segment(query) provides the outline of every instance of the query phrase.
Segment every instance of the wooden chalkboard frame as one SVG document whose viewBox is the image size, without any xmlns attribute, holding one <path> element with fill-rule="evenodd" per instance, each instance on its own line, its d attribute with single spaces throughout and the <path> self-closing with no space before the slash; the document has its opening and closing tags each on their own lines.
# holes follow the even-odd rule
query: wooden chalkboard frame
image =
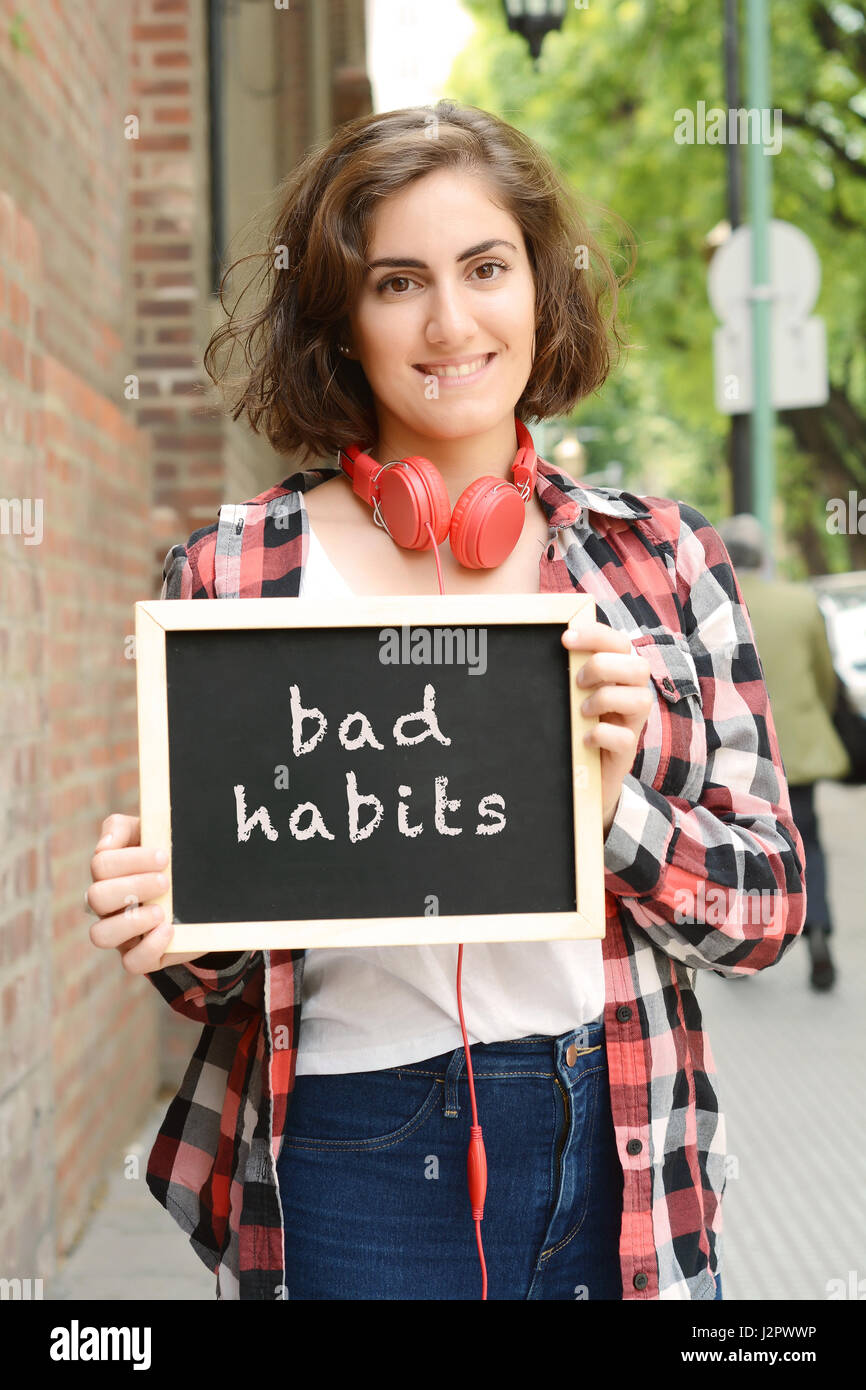
<svg viewBox="0 0 866 1390">
<path fill-rule="evenodd" d="M 575 628 L 582 619 L 595 620 L 594 598 L 576 594 L 411 595 L 299 600 L 295 598 L 139 601 L 135 606 L 141 844 L 171 848 L 168 710 L 166 668 L 167 632 L 281 628 L 416 627 L 475 627 L 499 624 L 551 624 Z M 529 913 L 174 924 L 174 935 L 166 949 L 171 952 L 219 951 L 603 938 L 605 931 L 604 878 L 600 751 L 583 743 L 583 736 L 598 720 L 579 711 L 585 695 L 575 684 L 575 677 L 591 653 L 562 650 L 569 663 L 576 911 Z M 166 870 L 170 888 L 158 899 L 167 921 L 173 922 L 171 859 Z"/>
</svg>

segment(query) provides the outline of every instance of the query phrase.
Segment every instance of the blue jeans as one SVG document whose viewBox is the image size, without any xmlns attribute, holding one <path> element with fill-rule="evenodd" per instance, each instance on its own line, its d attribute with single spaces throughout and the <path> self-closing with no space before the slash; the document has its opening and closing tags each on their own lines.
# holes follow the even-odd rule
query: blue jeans
<svg viewBox="0 0 866 1390">
<path fill-rule="evenodd" d="M 466 1181 L 466 1158 L 471 1117 L 463 1048 L 405 1066 L 358 1073 L 297 1076 L 277 1170 L 284 1216 L 287 1294 L 290 1300 L 472 1300 L 481 1297 L 481 1277 Z M 556 1038 L 535 1036 L 471 1048 L 478 1108 L 488 1160 L 488 1189 L 482 1231 L 491 1300 L 598 1300 L 623 1298 L 619 1252 L 623 1183 L 611 1116 L 603 1021 L 599 1020 Z"/>
<path fill-rule="evenodd" d="M 466 1155 L 471 1117 L 463 1047 L 405 1066 L 336 1075 L 297 1077 L 277 1169 L 284 1220 L 287 1294 L 290 1299 L 479 1299 L 481 1278 L 466 1181 Z M 471 1046 L 479 1118 L 483 1127 L 488 1169 L 487 1199 L 481 1229 L 488 1274 L 488 1299 L 622 1299 L 619 1251 L 623 1180 L 613 1132 L 603 1024 L 600 1019 L 558 1038 L 531 1037 Z"/>
</svg>

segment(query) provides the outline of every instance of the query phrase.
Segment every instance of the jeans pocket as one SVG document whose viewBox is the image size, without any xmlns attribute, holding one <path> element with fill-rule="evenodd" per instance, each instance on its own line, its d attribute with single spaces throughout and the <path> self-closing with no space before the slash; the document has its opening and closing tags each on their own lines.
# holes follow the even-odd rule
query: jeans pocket
<svg viewBox="0 0 866 1390">
<path fill-rule="evenodd" d="M 399 1074 L 389 1071 L 299 1076 L 290 1097 L 284 1140 L 286 1146 L 297 1149 L 370 1151 L 397 1146 L 416 1133 L 434 1113 L 443 1096 L 444 1081 L 405 1071 Z"/>
</svg>

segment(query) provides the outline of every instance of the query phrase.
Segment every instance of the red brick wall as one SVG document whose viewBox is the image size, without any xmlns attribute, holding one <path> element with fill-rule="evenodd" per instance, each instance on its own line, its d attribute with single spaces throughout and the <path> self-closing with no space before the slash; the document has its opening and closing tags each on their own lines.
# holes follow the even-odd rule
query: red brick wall
<svg viewBox="0 0 866 1390">
<path fill-rule="evenodd" d="M 123 392 L 126 322 L 124 230 L 128 153 L 120 125 L 125 101 L 127 26 L 122 7 L 42 5 L 38 24 L 23 22 L 21 46 L 8 42 L 14 5 L 2 4 L 0 19 L 0 499 L 42 503 L 42 536 L 38 545 L 15 533 L 0 535 L 0 1014 L 2 1018 L 0 1116 L 0 1276 L 51 1277 L 55 1249 L 64 1250 L 77 1238 L 105 1172 L 123 1161 L 123 1149 L 149 1106 L 156 1079 L 157 1021 L 162 1006 L 148 982 L 128 979 L 115 952 L 97 952 L 90 942 L 83 902 L 93 846 L 106 813 L 138 807 L 134 662 L 125 656 L 124 635 L 133 631 L 133 601 L 151 592 L 150 473 L 147 438 L 135 429 Z"/>
<path fill-rule="evenodd" d="M 153 448 L 155 525 L 153 540 L 153 584 L 158 590 L 162 561 L 169 546 L 214 519 L 223 499 L 223 423 L 203 401 L 210 383 L 200 361 L 209 332 L 208 306 L 210 249 L 206 40 L 206 6 L 181 0 L 135 0 L 132 10 L 129 110 L 139 118 L 139 138 L 129 141 L 131 215 L 129 276 L 136 326 L 130 369 L 139 380 L 139 399 L 134 405 L 138 424 L 150 432 Z"/>
<path fill-rule="evenodd" d="M 11 517 L 5 534 L 0 533 L 0 918 L 0 1168 L 0 1275 L 30 1277 L 50 1272 L 53 1253 L 52 1212 L 53 1170 L 51 982 L 52 934 L 49 881 L 51 829 L 47 814 L 51 775 L 43 750 L 45 726 L 48 720 L 48 638 L 43 545 L 26 543 L 24 534 L 14 532 Z M 32 339 L 35 312 L 32 295 L 39 276 L 32 229 L 8 194 L 0 193 L 0 495 L 6 502 L 44 499 L 44 470 L 36 466 L 34 443 L 39 429 L 38 394 L 33 388 L 33 364 L 26 361 L 25 342 Z"/>
<path fill-rule="evenodd" d="M 172 1014 L 147 981 L 132 981 L 115 954 L 94 949 L 82 901 L 101 821 L 111 811 L 138 812 L 135 666 L 129 646 L 135 600 L 157 596 L 166 549 L 215 517 L 220 504 L 277 481 L 289 471 L 284 460 L 250 456 L 235 426 L 223 418 L 201 360 L 211 329 L 206 8 L 204 0 L 42 1 L 31 7 L 0 0 L 0 531 L 0 637 L 0 1278 L 50 1278 L 55 1257 L 76 1242 L 107 1174 L 115 1171 L 161 1080 L 176 1082 L 194 1046 L 199 1027 Z M 301 42 L 285 53 L 286 103 L 275 107 L 275 149 L 286 131 L 286 169 L 306 145 L 307 51 Z M 363 61 L 345 46 L 345 7 L 363 0 L 332 0 L 334 67 Z M 35 545 L 13 529 L 17 505 L 42 502 L 42 537 Z M 300 0 L 292 15 L 274 16 L 283 42 L 309 17 Z"/>
</svg>

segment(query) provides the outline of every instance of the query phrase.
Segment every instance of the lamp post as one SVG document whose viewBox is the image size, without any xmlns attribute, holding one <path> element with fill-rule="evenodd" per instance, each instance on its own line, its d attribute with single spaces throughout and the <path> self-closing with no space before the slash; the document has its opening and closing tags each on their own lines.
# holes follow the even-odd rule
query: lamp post
<svg viewBox="0 0 866 1390">
<path fill-rule="evenodd" d="M 749 140 L 747 152 L 751 230 L 753 407 L 751 422 L 753 511 L 765 529 L 772 577 L 773 517 L 772 511 L 776 486 L 773 432 L 774 416 L 771 394 L 770 356 L 771 352 L 771 297 L 770 235 L 772 186 L 770 165 L 763 147 L 757 140 Z M 748 47 L 748 95 L 750 107 L 760 111 L 769 110 L 770 78 L 768 9 L 766 0 L 746 0 Z"/>
<path fill-rule="evenodd" d="M 533 60 L 538 61 L 544 39 L 549 31 L 561 29 L 565 16 L 567 0 L 503 0 L 509 30 L 521 34 L 527 41 Z"/>
</svg>

